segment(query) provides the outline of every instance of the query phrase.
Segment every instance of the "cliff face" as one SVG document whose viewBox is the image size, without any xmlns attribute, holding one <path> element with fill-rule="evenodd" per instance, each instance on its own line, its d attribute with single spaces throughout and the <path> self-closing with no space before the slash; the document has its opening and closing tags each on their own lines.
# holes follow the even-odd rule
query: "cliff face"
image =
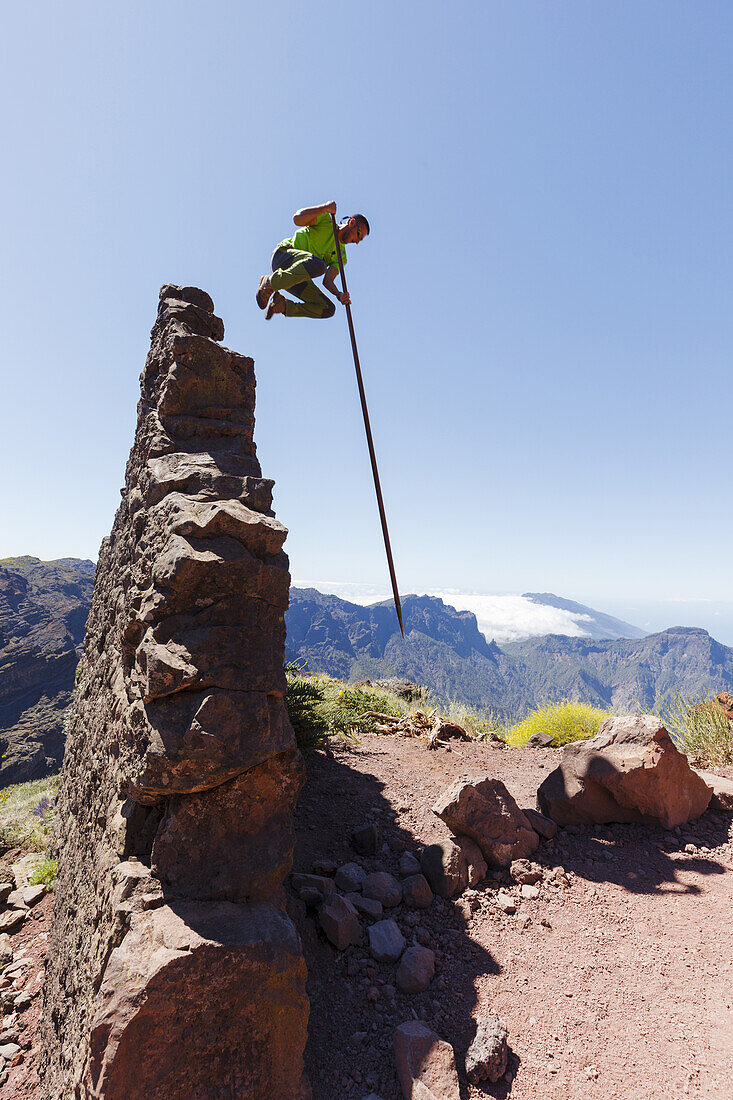
<svg viewBox="0 0 733 1100">
<path fill-rule="evenodd" d="M 136 437 L 127 468 L 126 485 L 111 535 L 102 546 L 71 718 L 58 803 L 59 878 L 47 969 L 43 1069 L 44 1096 L 207 1100 L 245 1095 L 253 1100 L 292 1100 L 300 1091 L 306 1028 L 305 968 L 297 935 L 284 911 L 281 884 L 290 867 L 294 840 L 292 811 L 302 780 L 302 765 L 285 709 L 283 660 L 289 573 L 282 547 L 286 532 L 271 513 L 272 482 L 262 479 L 253 440 L 255 379 L 252 360 L 219 346 L 224 330 L 208 295 L 198 289 L 164 286 L 144 374 Z"/>
<path fill-rule="evenodd" d="M 0 787 L 41 777 L 60 769 L 64 748 L 63 714 L 70 701 L 78 655 L 77 648 L 81 645 L 94 579 L 93 562 L 69 559 L 47 562 L 27 556 L 0 561 L 0 754 Z"/>
</svg>

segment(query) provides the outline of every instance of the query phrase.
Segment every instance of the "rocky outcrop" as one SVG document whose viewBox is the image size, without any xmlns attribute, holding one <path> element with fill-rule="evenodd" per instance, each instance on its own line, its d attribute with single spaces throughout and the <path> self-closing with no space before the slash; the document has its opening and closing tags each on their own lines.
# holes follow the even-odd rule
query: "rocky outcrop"
<svg viewBox="0 0 733 1100">
<path fill-rule="evenodd" d="M 60 770 L 64 747 L 63 715 L 70 701 L 74 685 L 74 678 L 94 581 L 93 562 L 71 559 L 44 562 L 34 557 L 26 556 L 0 561 L 0 787 L 39 778 Z"/>
<path fill-rule="evenodd" d="M 537 792 L 538 809 L 559 824 L 625 822 L 659 823 L 667 829 L 699 817 L 706 809 L 713 793 L 701 777 L 692 770 L 685 755 L 679 752 L 661 722 L 653 715 L 636 714 L 604 720 L 595 738 L 570 744 L 564 748 L 560 764 L 543 782 Z"/>
<path fill-rule="evenodd" d="M 262 478 L 253 440 L 255 379 L 252 361 L 219 345 L 224 329 L 208 295 L 197 289 L 165 286 L 144 372 L 136 435 L 114 528 L 102 546 L 69 730 L 57 810 L 59 875 L 45 989 L 42 1073 L 44 1097 L 207 1100 L 244 1095 L 255 1100 L 292 1100 L 301 1090 L 307 1015 L 305 968 L 297 935 L 284 910 L 283 878 L 290 870 L 294 840 L 292 809 L 304 776 L 284 702 L 283 656 L 289 573 L 282 547 L 286 532 L 271 512 L 272 482 Z"/>
</svg>

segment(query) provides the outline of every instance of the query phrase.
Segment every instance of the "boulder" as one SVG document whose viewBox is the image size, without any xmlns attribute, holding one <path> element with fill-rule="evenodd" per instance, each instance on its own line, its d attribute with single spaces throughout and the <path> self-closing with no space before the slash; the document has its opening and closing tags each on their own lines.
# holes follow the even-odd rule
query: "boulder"
<svg viewBox="0 0 733 1100">
<path fill-rule="evenodd" d="M 361 928 L 357 911 L 349 900 L 333 893 L 324 901 L 318 913 L 318 920 L 321 927 L 332 944 L 339 950 L 343 950 L 347 947 L 361 942 Z"/>
<path fill-rule="evenodd" d="M 396 1072 L 405 1100 L 460 1100 L 460 1089 L 453 1047 L 419 1020 L 409 1020 L 395 1030 L 394 1045 Z"/>
<path fill-rule="evenodd" d="M 495 1083 L 503 1076 L 507 1068 L 508 1048 L 507 1044 L 508 1032 L 506 1025 L 498 1016 L 488 1014 L 478 1019 L 476 1034 L 469 1047 L 466 1056 L 466 1075 L 469 1083 L 477 1085 L 484 1081 Z"/>
<path fill-rule="evenodd" d="M 133 927 L 110 957 L 96 1002 L 91 1028 L 90 1054 L 81 1095 L 169 1100 L 173 1096 L 217 1098 L 245 1095 L 255 1100 L 293 1100 L 302 1079 L 302 1038 L 307 1027 L 308 1007 L 305 991 L 306 969 L 295 928 L 284 914 L 272 906 L 216 902 L 159 908 L 133 917 Z M 171 992 L 186 988 L 186 997 Z"/>
<path fill-rule="evenodd" d="M 559 765 L 543 782 L 537 792 L 538 809 L 560 825 L 585 823 L 638 822 L 658 823 L 669 829 L 700 816 L 707 808 L 712 792 L 701 777 L 692 770 L 685 755 L 679 752 L 660 720 L 652 715 L 637 714 L 604 720 L 595 738 L 566 745 Z"/>
<path fill-rule="evenodd" d="M 434 803 L 433 810 L 455 834 L 467 836 L 477 844 L 487 863 L 494 867 L 505 867 L 514 859 L 523 858 L 535 851 L 539 843 L 538 836 L 501 780 L 484 777 L 460 777 Z"/>
<path fill-rule="evenodd" d="M 432 980 L 435 970 L 435 956 L 432 950 L 424 946 L 414 945 L 405 950 L 400 960 L 395 979 L 398 988 L 404 993 L 418 993 L 426 990 Z"/>
</svg>

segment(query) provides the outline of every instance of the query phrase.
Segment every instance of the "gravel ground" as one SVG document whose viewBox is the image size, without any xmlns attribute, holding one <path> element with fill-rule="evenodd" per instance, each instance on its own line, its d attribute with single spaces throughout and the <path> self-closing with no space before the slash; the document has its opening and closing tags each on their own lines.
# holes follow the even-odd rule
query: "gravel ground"
<svg viewBox="0 0 733 1100">
<path fill-rule="evenodd" d="M 530 1100 L 664 1100 L 680 1097 L 733 1098 L 733 831 L 731 815 L 708 813 L 698 821 L 673 832 L 637 825 L 561 829 L 553 842 L 543 841 L 534 859 L 548 870 L 561 866 L 568 874 L 555 882 L 543 881 L 537 900 L 517 899 L 517 913 L 503 914 L 494 901 L 497 889 L 510 887 L 509 878 L 488 881 L 448 903 L 439 899 L 418 916 L 402 906 L 389 910 L 409 941 L 416 934 L 436 951 L 436 976 L 426 993 L 405 995 L 394 987 L 395 964 L 374 964 L 364 946 L 335 951 L 301 902 L 291 902 L 308 961 L 311 1010 L 307 1063 L 315 1100 L 358 1100 L 375 1091 L 384 1100 L 400 1098 L 392 1057 L 393 1028 L 410 1017 L 420 1017 L 455 1046 L 458 1067 L 472 1037 L 476 1012 L 496 1011 L 508 1025 L 511 1052 L 507 1077 L 486 1089 L 462 1085 L 466 1099 L 488 1096 Z M 503 749 L 478 743 L 430 752 L 420 740 L 364 736 L 358 744 L 339 744 L 330 755 L 316 752 L 307 758 L 308 780 L 298 807 L 295 870 L 310 871 L 317 860 L 358 861 L 367 869 L 397 872 L 398 857 L 448 834 L 430 809 L 435 798 L 456 776 L 487 774 L 502 779 L 522 807 L 534 806 L 536 788 L 557 761 L 559 750 Z M 383 849 L 373 858 L 358 857 L 350 843 L 351 830 L 365 823 L 378 823 Z"/>
</svg>

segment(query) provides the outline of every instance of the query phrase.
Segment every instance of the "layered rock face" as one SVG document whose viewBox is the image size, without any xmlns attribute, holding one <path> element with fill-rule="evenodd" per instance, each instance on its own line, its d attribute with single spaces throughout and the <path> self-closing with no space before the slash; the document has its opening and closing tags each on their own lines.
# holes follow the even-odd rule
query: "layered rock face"
<svg viewBox="0 0 733 1100">
<path fill-rule="evenodd" d="M 271 512 L 272 482 L 262 478 L 253 440 L 255 379 L 252 360 L 222 347 L 223 326 L 208 295 L 197 289 L 165 286 L 144 373 L 136 436 L 114 529 L 102 547 L 69 729 L 57 811 L 59 875 L 45 989 L 42 1077 L 44 1097 L 167 1100 L 292 1099 L 300 1094 L 307 1023 L 306 976 L 298 935 L 285 913 L 281 882 L 290 869 L 294 839 L 292 811 L 304 775 L 284 702 L 283 656 L 289 579 L 283 529 Z"/>
</svg>

